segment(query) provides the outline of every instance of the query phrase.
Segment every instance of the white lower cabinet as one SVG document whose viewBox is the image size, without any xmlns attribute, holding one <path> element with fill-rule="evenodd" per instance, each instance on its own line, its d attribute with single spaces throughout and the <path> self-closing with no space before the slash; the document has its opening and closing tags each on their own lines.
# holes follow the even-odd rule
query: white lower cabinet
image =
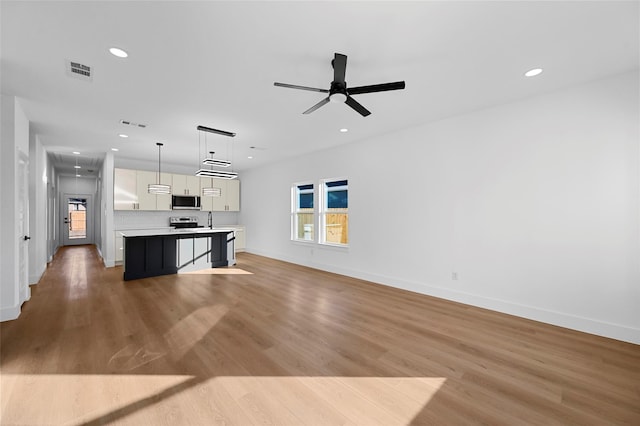
<svg viewBox="0 0 640 426">
<path fill-rule="evenodd" d="M 245 251 L 246 246 L 245 233 L 245 228 L 243 227 L 233 227 L 233 228 L 235 232 L 235 250 L 236 252 L 241 251 L 239 252 Z"/>
<path fill-rule="evenodd" d="M 114 258 L 116 263 L 122 263 L 123 259 L 124 243 L 124 239 L 119 231 L 115 231 L 115 254 Z"/>
</svg>

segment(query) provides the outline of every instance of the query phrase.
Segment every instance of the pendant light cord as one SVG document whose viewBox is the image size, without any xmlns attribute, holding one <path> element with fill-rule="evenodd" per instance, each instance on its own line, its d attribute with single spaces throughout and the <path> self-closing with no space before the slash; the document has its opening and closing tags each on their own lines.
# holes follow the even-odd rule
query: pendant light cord
<svg viewBox="0 0 640 426">
<path fill-rule="evenodd" d="M 160 143 L 157 143 L 158 147 L 158 168 L 157 183 L 160 184 L 161 168 L 161 146 L 164 144 Z"/>
</svg>

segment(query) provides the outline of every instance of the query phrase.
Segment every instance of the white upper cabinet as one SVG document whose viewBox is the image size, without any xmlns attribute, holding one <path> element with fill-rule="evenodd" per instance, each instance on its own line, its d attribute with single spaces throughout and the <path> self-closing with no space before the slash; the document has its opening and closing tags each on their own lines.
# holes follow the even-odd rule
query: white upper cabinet
<svg viewBox="0 0 640 426">
<path fill-rule="evenodd" d="M 240 207 L 239 181 L 213 178 L 201 178 L 196 176 L 162 173 L 160 177 L 160 183 L 170 185 L 172 194 L 163 194 L 157 195 L 148 193 L 148 185 L 157 183 L 157 172 L 115 168 L 114 173 L 114 210 L 171 210 L 171 195 L 201 195 L 201 210 L 208 211 L 239 211 Z M 205 188 L 215 188 L 219 190 L 219 195 L 213 196 L 205 196 L 202 191 Z"/>
<path fill-rule="evenodd" d="M 156 195 L 148 193 L 148 185 L 157 183 L 157 174 L 156 172 L 115 168 L 114 171 L 114 210 L 171 210 L 171 194 L 164 194 Z M 160 177 L 160 183 L 170 185 L 172 184 L 172 175 L 168 173 L 162 173 Z"/>
<path fill-rule="evenodd" d="M 156 210 L 156 195 L 148 192 L 148 185 L 158 183 L 157 181 L 156 172 L 146 171 L 139 171 L 137 173 L 137 180 L 138 210 Z"/>
<path fill-rule="evenodd" d="M 172 210 L 172 194 L 157 194 L 156 197 L 156 210 Z M 172 174 L 168 173 L 161 173 L 160 179 L 160 183 L 168 185 L 172 185 Z"/>
<path fill-rule="evenodd" d="M 236 179 L 233 180 L 227 180 L 227 188 L 226 201 L 227 211 L 240 211 L 240 182 Z"/>
<path fill-rule="evenodd" d="M 136 170 L 122 169 L 114 169 L 114 210 L 136 210 L 138 202 Z"/>
<path fill-rule="evenodd" d="M 173 180 L 172 185 L 172 193 L 176 195 L 200 195 L 200 178 L 196 176 L 173 174 L 172 177 Z"/>
<path fill-rule="evenodd" d="M 231 180 L 211 178 L 201 178 L 201 188 L 214 188 L 218 190 L 219 195 L 211 196 L 202 195 L 201 202 L 202 210 L 209 211 L 239 211 L 239 181 L 235 180 Z"/>
</svg>

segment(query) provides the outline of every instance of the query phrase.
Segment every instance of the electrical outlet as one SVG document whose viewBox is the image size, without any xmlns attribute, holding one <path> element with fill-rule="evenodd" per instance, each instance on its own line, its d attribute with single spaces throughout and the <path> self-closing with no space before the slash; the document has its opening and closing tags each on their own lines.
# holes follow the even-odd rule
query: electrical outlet
<svg viewBox="0 0 640 426">
<path fill-rule="evenodd" d="M 458 273 L 456 272 L 452 272 L 451 276 L 452 280 L 458 280 Z"/>
</svg>

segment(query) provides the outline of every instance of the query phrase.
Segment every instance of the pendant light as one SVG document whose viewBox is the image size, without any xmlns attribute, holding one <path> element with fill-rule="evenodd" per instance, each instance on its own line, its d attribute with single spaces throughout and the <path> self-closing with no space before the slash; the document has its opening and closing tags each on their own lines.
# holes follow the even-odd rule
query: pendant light
<svg viewBox="0 0 640 426">
<path fill-rule="evenodd" d="M 235 179 L 238 177 L 236 172 L 228 171 L 214 170 L 213 167 L 222 167 L 226 168 L 231 166 L 231 162 L 227 160 L 214 159 L 213 156 L 214 152 L 210 151 L 211 157 L 203 159 L 202 164 L 212 166 L 208 169 L 204 168 L 199 169 L 196 173 L 196 176 L 201 177 L 211 177 L 221 179 Z M 235 133 L 214 129 L 198 125 L 197 130 L 210 133 L 214 133 L 230 137 L 234 137 Z M 219 188 L 203 188 L 203 196 L 219 196 Z M 206 145 L 206 133 L 205 134 L 205 152 L 207 148 Z"/>
<path fill-rule="evenodd" d="M 208 197 L 221 197 L 221 188 L 219 187 L 205 187 L 203 188 L 202 189 L 202 195 Z M 211 156 L 213 157 L 214 152 L 210 152 Z M 204 162 L 206 161 L 206 159 L 203 163 L 208 164 Z"/>
<path fill-rule="evenodd" d="M 221 167 L 228 167 L 232 164 L 228 161 L 222 160 L 214 160 L 212 156 L 216 153 L 212 151 L 208 153 L 211 154 L 211 157 L 203 160 L 203 164 L 211 165 L 211 169 L 199 169 L 195 176 L 207 177 L 211 177 L 223 179 L 232 179 L 237 178 L 237 173 L 228 171 L 214 170 L 212 166 Z M 217 163 L 227 164 L 225 165 L 221 165 Z"/>
<path fill-rule="evenodd" d="M 171 194 L 171 185 L 162 184 L 160 183 L 161 175 L 161 148 L 164 144 L 159 142 L 155 144 L 158 146 L 158 163 L 157 184 L 148 184 L 148 193 L 155 194 Z"/>
<path fill-rule="evenodd" d="M 202 197 L 221 197 L 222 193 L 221 188 L 217 187 L 214 187 L 210 185 L 210 186 L 202 188 Z M 201 127 L 203 126 L 198 126 L 198 138 L 199 142 L 198 161 L 199 163 L 201 144 L 200 139 L 201 133 Z M 205 136 L 205 153 L 207 149 L 206 133 Z M 214 153 L 215 152 L 211 152 L 212 158 Z M 211 183 L 213 181 L 208 181 Z M 198 176 L 198 173 L 195 174 Z"/>
<path fill-rule="evenodd" d="M 236 172 L 230 172 L 213 170 L 203 169 L 199 169 L 195 176 L 204 177 L 210 177 L 222 179 L 235 179 L 238 177 Z"/>
</svg>

